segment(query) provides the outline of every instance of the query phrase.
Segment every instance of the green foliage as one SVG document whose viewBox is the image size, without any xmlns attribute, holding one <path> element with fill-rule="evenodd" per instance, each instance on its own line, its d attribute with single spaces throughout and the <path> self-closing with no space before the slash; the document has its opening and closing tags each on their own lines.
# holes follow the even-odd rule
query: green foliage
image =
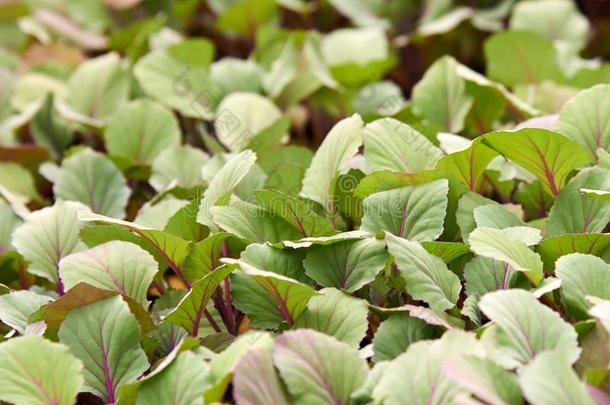
<svg viewBox="0 0 610 405">
<path fill-rule="evenodd" d="M 263 0 L 153 1 L 131 0 L 0 0 L 0 402 L 20 404 L 281 404 L 610 404 L 610 54 L 608 5 L 601 1 L 547 0 L 458 1 L 350 0 Z"/>
</svg>

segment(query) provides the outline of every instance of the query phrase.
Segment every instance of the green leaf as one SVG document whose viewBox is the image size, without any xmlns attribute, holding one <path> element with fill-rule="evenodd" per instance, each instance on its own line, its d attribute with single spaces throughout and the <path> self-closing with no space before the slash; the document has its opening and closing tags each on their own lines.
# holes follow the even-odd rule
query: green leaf
<svg viewBox="0 0 610 405">
<path fill-rule="evenodd" d="M 400 313 L 389 316 L 386 320 L 382 322 L 374 336 L 373 343 L 373 361 L 377 363 L 388 360 L 392 360 L 407 350 L 410 344 L 422 340 L 430 340 L 436 338 L 439 334 L 439 329 L 426 323 L 420 319 L 414 318 L 407 314 Z"/>
<path fill-rule="evenodd" d="M 0 360 L 4 366 L 0 370 L 0 399 L 12 403 L 35 405 L 35 404 L 46 405 L 50 404 L 71 405 L 76 402 L 76 396 L 83 383 L 83 365 L 77 358 L 72 355 L 66 346 L 51 342 L 39 336 L 27 336 L 12 339 L 0 345 Z M 46 359 L 42 363 L 40 359 Z"/>
<path fill-rule="evenodd" d="M 307 203 L 279 190 L 264 189 L 255 191 L 256 201 L 268 211 L 282 218 L 294 226 L 303 237 L 309 237 L 328 236 L 335 233 L 332 223 L 327 219 L 314 212 Z"/>
<path fill-rule="evenodd" d="M 27 270 L 31 273 L 57 283 L 59 263 L 62 258 L 76 252 L 84 250 L 86 246 L 80 241 L 78 234 L 82 226 L 77 217 L 77 211 L 86 208 L 78 203 L 58 200 L 53 207 L 44 208 L 31 214 L 23 224 L 16 229 L 13 235 L 13 245 L 20 254 L 25 258 L 29 265 Z"/>
<path fill-rule="evenodd" d="M 24 290 L 22 291 L 13 291 L 8 294 L 0 296 L 0 321 L 5 324 L 14 329 L 21 334 L 25 334 L 29 317 L 41 307 L 52 301 L 51 297 L 45 295 L 41 295 L 31 291 Z"/>
<path fill-rule="evenodd" d="M 324 36 L 321 41 L 321 51 L 324 62 L 331 70 L 334 78 L 346 86 L 357 87 L 365 83 L 378 81 L 384 74 L 394 64 L 389 51 L 389 44 L 386 36 L 382 29 L 375 27 L 369 28 L 345 28 L 337 29 Z"/>
<path fill-rule="evenodd" d="M 610 171 L 599 167 L 586 168 L 572 178 L 563 190 L 556 196 L 554 204 L 549 213 L 548 228 L 549 235 L 553 236 L 568 233 L 602 233 L 610 220 L 610 202 L 590 197 L 581 193 L 582 188 L 610 190 Z"/>
<path fill-rule="evenodd" d="M 231 234 L 224 232 L 220 232 L 211 235 L 207 238 L 193 245 L 193 246 L 184 260 L 182 267 L 184 277 L 189 280 L 194 281 L 203 277 L 211 272 L 220 265 L 221 249 L 226 240 L 231 237 Z"/>
<path fill-rule="evenodd" d="M 248 0 L 242 0 L 224 5 L 220 17 L 217 21 L 217 25 L 220 30 L 228 33 L 237 34 L 243 37 L 249 37 L 266 23 L 274 19 L 277 13 L 277 3 L 272 0 L 264 0 L 260 1 Z"/>
<path fill-rule="evenodd" d="M 37 190 L 32 174 L 24 167 L 16 163 L 7 162 L 7 163 L 2 162 L 0 165 L 0 185 L 25 202 L 34 200 L 41 202 L 42 198 Z"/>
<path fill-rule="evenodd" d="M 570 363 L 574 363 L 578 357 L 580 352 L 577 342 L 577 336 L 572 326 L 561 319 L 560 315 L 542 304 L 530 293 L 524 290 L 515 289 L 491 292 L 482 297 L 479 303 L 482 312 L 499 327 L 501 335 L 497 337 L 495 350 L 501 351 L 513 365 L 523 365 L 527 364 L 543 352 L 556 350 L 563 352 Z"/>
<path fill-rule="evenodd" d="M 307 307 L 295 322 L 293 328 L 308 328 L 334 337 L 338 340 L 344 342 L 357 349 L 360 343 L 365 336 L 368 326 L 368 306 L 366 301 L 347 295 L 333 288 L 327 288 L 319 291 L 321 294 L 310 299 Z"/>
<path fill-rule="evenodd" d="M 277 327 L 278 323 L 285 321 L 290 327 L 305 309 L 310 298 L 319 295 L 313 288 L 294 279 L 266 270 L 261 270 L 243 259 L 238 262 L 242 271 L 233 273 L 231 277 L 231 282 L 234 305 L 249 316 L 254 324 L 262 328 L 271 327 Z"/>
<path fill-rule="evenodd" d="M 122 295 L 132 298 L 146 308 L 148 308 L 147 291 L 158 269 L 158 264 L 150 254 L 138 246 L 132 243 L 115 240 L 97 246 L 91 249 L 64 257 L 59 264 L 59 272 L 67 291 L 79 283 L 84 282 L 96 287 L 118 292 Z"/>
<path fill-rule="evenodd" d="M 570 357 L 561 351 L 549 351 L 544 353 L 540 353 L 530 364 L 524 367 L 518 378 L 525 397 L 532 405 L 564 405 L 574 404 L 593 405 L 595 403 L 587 391 L 586 385 L 580 380 L 572 368 Z"/>
<path fill-rule="evenodd" d="M 579 319 L 588 318 L 587 312 L 591 306 L 587 301 L 585 297 L 590 296 L 608 300 L 610 298 L 610 266 L 600 258 L 592 255 L 586 255 L 578 253 L 575 253 L 560 257 L 555 264 L 555 271 L 557 275 L 561 280 L 561 291 L 568 311 L 573 314 Z"/>
<path fill-rule="evenodd" d="M 0 201 L 0 216 L 4 219 L 0 224 L 0 254 L 3 254 L 14 249 L 11 243 L 13 233 L 23 222 L 17 214 L 13 210 L 10 204 Z"/>
<path fill-rule="evenodd" d="M 451 241 L 459 239 L 458 228 L 456 221 L 456 211 L 459 198 L 467 189 L 464 185 L 453 178 L 437 170 L 423 171 L 411 174 L 386 171 L 381 171 L 375 172 L 363 178 L 353 192 L 353 195 L 357 197 L 366 197 L 377 192 L 385 191 L 410 185 L 419 185 L 431 182 L 437 180 L 447 180 L 449 185 L 447 212 L 444 226 L 443 239 Z"/>
<path fill-rule="evenodd" d="M 521 84 L 534 84 L 547 80 L 558 81 L 562 75 L 556 63 L 556 52 L 551 42 L 535 32 L 521 31 L 508 31 L 495 34 L 486 41 L 484 45 L 485 58 L 487 62 L 487 74 L 490 79 L 498 81 L 510 86 Z"/>
<path fill-rule="evenodd" d="M 31 123 L 31 128 L 32 136 L 36 143 L 44 147 L 48 150 L 56 157 L 60 157 L 68 145 L 72 142 L 74 137 L 67 125 L 57 114 L 55 110 L 54 97 L 52 93 L 49 93 L 40 109 L 33 117 Z"/>
<path fill-rule="evenodd" d="M 84 234 L 87 234 L 89 240 L 84 241 L 90 246 L 95 246 L 107 242 L 118 240 L 130 242 L 139 246 L 155 257 L 160 267 L 167 265 L 175 272 L 178 277 L 183 278 L 181 266 L 190 249 L 190 242 L 166 232 L 152 229 L 133 223 L 91 213 L 83 213 L 82 210 L 79 214 L 79 220 L 85 222 L 90 222 L 106 224 L 102 226 L 90 227 L 84 229 L 81 234 L 85 240 Z M 91 231 L 89 235 L 87 231 Z"/>
<path fill-rule="evenodd" d="M 510 211 L 504 206 L 497 204 L 490 204 L 476 207 L 473 212 L 473 216 L 477 227 L 487 227 L 497 229 L 502 229 L 514 227 L 523 227 L 527 226 L 524 222 L 519 219 L 514 213 Z"/>
<path fill-rule="evenodd" d="M 229 94 L 240 91 L 254 93 L 259 93 L 262 89 L 262 80 L 263 72 L 260 66 L 252 60 L 246 60 L 230 57 L 225 57 L 211 64 L 210 70 L 211 80 L 220 88 L 221 94 L 221 98 Z"/>
<path fill-rule="evenodd" d="M 310 330 L 298 330 L 284 333 L 276 338 L 273 359 L 275 365 L 286 384 L 296 403 L 305 404 L 351 404 L 350 395 L 360 386 L 364 383 L 368 373 L 368 368 L 365 361 L 358 357 L 358 353 L 346 344 L 338 341 L 332 337 Z"/>
<path fill-rule="evenodd" d="M 509 159 L 521 166 L 535 175 L 552 195 L 556 196 L 563 187 L 571 171 L 590 162 L 587 151 L 576 143 L 557 133 L 539 128 L 525 128 L 517 131 L 496 131 L 484 136 L 483 142 L 487 144 Z"/>
<path fill-rule="evenodd" d="M 602 257 L 610 251 L 610 234 L 567 234 L 549 238 L 544 240 L 538 245 L 537 249 L 542 258 L 546 271 L 553 271 L 555 266 L 555 262 L 562 256 L 572 253 L 580 253 L 589 254 Z"/>
<path fill-rule="evenodd" d="M 386 242 L 389 252 L 393 256 L 400 275 L 406 283 L 406 290 L 414 299 L 423 301 L 429 304 L 430 308 L 441 311 L 452 308 L 456 305 L 461 289 L 460 279 L 447 268 L 446 264 L 439 258 L 429 253 L 417 241 L 411 241 L 386 233 Z"/>
<path fill-rule="evenodd" d="M 539 255 L 532 251 L 528 246 L 538 243 L 541 240 L 540 231 L 532 228 L 522 227 L 515 227 L 503 229 L 497 229 L 485 227 L 481 227 L 474 230 L 469 237 L 469 243 L 472 251 L 481 256 L 502 261 L 509 264 L 514 270 L 525 272 L 528 278 L 536 285 L 543 279 L 543 264 Z"/>
<path fill-rule="evenodd" d="M 231 381 L 232 374 L 241 358 L 250 350 L 269 349 L 273 344 L 273 340 L 270 334 L 266 332 L 254 331 L 249 331 L 232 341 L 228 347 L 212 359 L 210 366 L 209 380 L 213 384 L 205 393 L 205 403 L 212 403 L 221 401 L 224 396 L 227 387 Z"/>
<path fill-rule="evenodd" d="M 65 318 L 73 309 L 92 304 L 110 297 L 118 295 L 118 292 L 108 290 L 95 287 L 85 283 L 79 283 L 64 294 L 45 306 L 41 311 L 41 315 L 47 325 L 47 330 L 57 331 L 60 327 Z M 139 323 L 143 336 L 156 328 L 149 314 L 139 303 L 128 297 L 122 297 L 127 303 L 131 312 Z"/>
<path fill-rule="evenodd" d="M 373 238 L 368 238 L 361 240 L 348 240 L 325 246 L 314 247 L 309 250 L 303 264 L 306 270 L 307 275 L 323 287 L 334 287 L 352 293 L 373 281 L 379 272 L 385 268 L 387 258 L 384 241 Z"/>
<path fill-rule="evenodd" d="M 180 145 L 181 134 L 178 122 L 171 111 L 154 101 L 146 99 L 140 99 L 128 103 L 109 119 L 108 125 L 104 132 L 105 143 L 109 154 L 129 159 L 137 163 L 149 163 L 163 151 L 168 148 Z"/>
<path fill-rule="evenodd" d="M 482 355 L 483 351 L 480 344 L 476 339 L 474 335 L 463 331 L 448 331 L 440 339 L 428 341 L 422 341 L 411 344 L 405 352 L 390 362 L 383 372 L 377 385 L 373 390 L 373 396 L 375 403 L 382 403 L 390 405 L 403 404 L 406 397 L 415 403 L 427 403 L 432 404 L 453 403 L 462 390 L 442 373 L 442 367 L 444 363 L 454 357 L 471 354 L 476 355 Z M 410 380 L 418 383 L 414 384 L 405 384 L 400 382 L 408 375 Z M 459 346 L 460 350 L 456 351 Z"/>
<path fill-rule="evenodd" d="M 171 403 L 177 405 L 201 404 L 203 393 L 210 384 L 208 377 L 210 368 L 200 355 L 186 351 L 181 353 L 165 368 L 150 378 L 147 379 L 142 383 L 137 391 L 137 405 L 154 404 L 166 404 Z"/>
<path fill-rule="evenodd" d="M 364 155 L 368 166 L 373 170 L 388 170 L 411 173 L 434 168 L 436 163 L 442 156 L 442 152 L 423 135 L 408 125 L 392 118 L 383 118 L 367 124 L 364 128 Z"/>
<path fill-rule="evenodd" d="M 507 263 L 506 263 L 486 257 L 478 256 L 468 262 L 464 267 L 464 273 L 465 285 L 468 296 L 473 296 L 477 299 L 489 292 L 520 287 L 527 287 L 529 283 L 523 279 L 519 272 L 515 270 Z"/>
<path fill-rule="evenodd" d="M 123 176 L 110 160 L 103 155 L 87 148 L 63 160 L 61 167 L 58 172 L 56 181 L 53 188 L 56 197 L 66 200 L 79 201 L 91 208 L 93 212 L 104 215 L 121 218 L 125 216 L 125 209 L 131 192 Z"/>
<path fill-rule="evenodd" d="M 459 242 L 430 241 L 425 241 L 421 243 L 423 248 L 430 253 L 441 258 L 447 264 L 465 255 L 470 253 L 470 249 L 466 244 Z"/>
<path fill-rule="evenodd" d="M 516 376 L 508 371 L 502 368 L 489 359 L 482 359 L 472 355 L 470 356 L 454 357 L 443 364 L 442 369 L 445 376 L 464 390 L 470 392 L 479 399 L 491 404 L 511 404 L 518 405 L 523 403 L 519 386 Z"/>
<path fill-rule="evenodd" d="M 326 210 L 332 210 L 332 185 L 333 181 L 348 160 L 350 158 L 357 153 L 359 148 L 362 144 L 362 129 L 364 124 L 359 115 L 355 114 L 338 122 L 331 130 L 324 139 L 323 143 L 318 149 L 310 165 L 305 174 L 302 188 L 300 192 L 300 196 L 317 202 L 323 206 Z"/>
<path fill-rule="evenodd" d="M 67 315 L 60 328 L 58 334 L 60 342 L 68 346 L 71 350 L 84 364 L 85 384 L 82 391 L 90 392 L 100 397 L 107 403 L 114 403 L 117 398 L 118 391 L 122 385 L 135 381 L 149 366 L 146 356 L 140 345 L 140 329 L 136 320 L 130 312 L 127 305 L 119 295 L 95 303 L 74 309 Z"/>
<path fill-rule="evenodd" d="M 233 266 L 223 266 L 205 275 L 205 276 L 193 283 L 190 291 L 170 313 L 164 318 L 164 322 L 167 322 L 181 326 L 193 336 L 197 336 L 201 322 L 208 303 L 216 289 L 220 284 L 233 270 Z"/>
<path fill-rule="evenodd" d="M 233 383 L 234 389 L 233 393 L 236 403 L 243 404 L 282 404 L 289 403 L 288 395 L 274 367 L 272 360 L 272 348 L 250 349 L 246 354 L 241 357 L 234 370 Z"/>
<path fill-rule="evenodd" d="M 565 103 L 560 113 L 559 119 L 556 125 L 556 130 L 580 145 L 588 151 L 591 158 L 596 161 L 598 160 L 597 151 L 599 147 L 606 152 L 610 151 L 610 113 L 606 107 L 610 99 L 609 92 L 610 88 L 610 84 L 601 84 L 581 91 L 575 96 Z"/>
<path fill-rule="evenodd" d="M 214 222 L 221 228 L 239 237 L 248 241 L 263 243 L 267 241 L 271 243 L 277 243 L 282 241 L 299 239 L 301 235 L 290 223 L 258 206 L 237 200 L 229 206 L 212 207 L 212 217 Z"/>
<path fill-rule="evenodd" d="M 253 167 L 257 157 L 251 150 L 245 150 L 229 159 L 211 181 L 203 196 L 197 216 L 197 221 L 204 225 L 213 226 L 214 224 L 211 218 L 211 208 L 218 204 L 219 200 L 223 199 L 230 195 Z"/>
<path fill-rule="evenodd" d="M 480 191 L 483 182 L 485 178 L 484 173 L 488 165 L 497 154 L 495 151 L 484 145 L 482 141 L 477 138 L 467 149 L 449 154 L 438 161 L 435 167 L 453 176 L 458 180 L 467 185 L 470 191 Z"/>
<path fill-rule="evenodd" d="M 578 52 L 586 44 L 589 27 L 588 19 L 579 12 L 577 7 L 573 2 L 563 0 L 557 1 L 548 0 L 539 2 L 533 1 L 521 2 L 515 5 L 510 21 L 510 25 L 511 29 L 537 32 L 555 43 L 558 49 L 563 49 L 567 48 L 566 53 Z"/>
<path fill-rule="evenodd" d="M 364 214 L 362 221 L 361 229 L 373 233 L 386 231 L 409 240 L 421 241 L 434 240 L 442 234 L 444 221 L 447 209 L 449 186 L 447 180 L 438 180 L 416 186 L 411 186 L 375 193 L 366 198 L 363 202 Z"/>
<path fill-rule="evenodd" d="M 131 84 L 129 76 L 120 59 L 119 55 L 115 53 L 108 54 L 83 62 L 71 76 L 68 83 L 69 91 L 68 99 L 71 108 L 78 113 L 95 120 L 106 120 L 128 100 Z M 95 82 L 95 86 L 90 85 Z"/>
<path fill-rule="evenodd" d="M 164 150 L 152 161 L 152 172 L 149 182 L 159 193 L 175 181 L 175 186 L 189 189 L 204 184 L 204 180 L 201 177 L 201 169 L 209 159 L 208 155 L 200 150 L 188 145 L 175 145 Z"/>
<path fill-rule="evenodd" d="M 585 194 L 590 197 L 599 199 L 605 201 L 610 201 L 610 191 L 599 190 L 583 188 L 580 190 L 582 194 Z"/>
<path fill-rule="evenodd" d="M 218 107 L 218 111 L 215 118 L 214 125 L 219 141 L 231 151 L 240 151 L 246 148 L 257 135 L 281 118 L 282 114 L 278 107 L 273 104 L 270 100 L 258 94 L 241 92 L 238 92 L 230 94 L 222 100 Z"/>
<path fill-rule="evenodd" d="M 175 110 L 188 117 L 209 120 L 213 118 L 214 110 L 218 102 L 218 90 L 210 78 L 207 66 L 213 58 L 213 48 L 210 43 L 203 39 L 189 40 L 151 52 L 138 61 L 134 68 L 134 74 L 139 83 L 147 94 Z M 199 59 L 196 64 L 188 59 L 195 55 Z"/>
<path fill-rule="evenodd" d="M 413 89 L 412 102 L 416 114 L 423 116 L 431 127 L 438 132 L 458 133 L 463 129 L 466 116 L 473 104 L 472 96 L 467 93 L 465 80 L 457 74 L 456 69 L 457 62 L 453 58 L 443 57 L 435 62 L 426 72 L 422 78 Z"/>
</svg>

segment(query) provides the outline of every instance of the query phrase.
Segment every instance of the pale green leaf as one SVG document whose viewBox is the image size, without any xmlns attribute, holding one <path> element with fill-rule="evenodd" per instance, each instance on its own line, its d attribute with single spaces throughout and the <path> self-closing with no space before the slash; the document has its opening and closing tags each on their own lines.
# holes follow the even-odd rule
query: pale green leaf
<svg viewBox="0 0 610 405">
<path fill-rule="evenodd" d="M 458 133 L 463 129 L 466 116 L 473 103 L 472 96 L 467 93 L 465 80 L 456 73 L 456 62 L 453 58 L 445 57 L 436 61 L 426 72 L 422 78 L 413 89 L 413 106 L 416 113 L 424 117 L 427 121 L 436 131 L 443 132 Z"/>
<path fill-rule="evenodd" d="M 152 172 L 149 182 L 157 191 L 161 191 L 174 181 L 176 186 L 188 189 L 204 184 L 204 180 L 201 177 L 201 169 L 206 162 L 207 164 L 209 157 L 204 152 L 189 145 L 182 145 L 168 148 L 162 151 L 152 162 Z"/>
<path fill-rule="evenodd" d="M 250 331 L 239 336 L 224 350 L 216 356 L 210 363 L 209 381 L 214 385 L 205 392 L 205 403 L 220 402 L 224 396 L 227 387 L 231 380 L 232 375 L 242 357 L 252 350 L 264 349 L 267 350 L 273 346 L 273 340 L 270 334 L 266 332 L 254 331 Z"/>
<path fill-rule="evenodd" d="M 146 296 L 148 288 L 157 272 L 158 264 L 150 254 L 138 246 L 132 243 L 115 240 L 102 244 L 90 249 L 64 257 L 59 264 L 59 273 L 67 291 L 79 283 L 84 282 L 96 287 L 118 292 L 122 295 L 129 297 L 140 303 L 143 307 L 147 308 L 149 303 Z"/>
<path fill-rule="evenodd" d="M 118 391 L 122 385 L 135 381 L 149 366 L 146 356 L 140 345 L 140 329 L 136 320 L 130 312 L 127 305 L 119 295 L 101 301 L 74 309 L 68 313 L 58 332 L 59 341 L 69 347 L 74 354 L 83 362 L 85 382 L 83 391 L 90 392 L 100 397 L 107 403 L 114 403 L 117 398 Z"/>
<path fill-rule="evenodd" d="M 189 41 L 151 52 L 137 62 L 134 68 L 134 75 L 146 93 L 166 105 L 188 117 L 209 120 L 213 118 L 215 109 L 218 102 L 218 90 L 212 81 L 206 65 L 213 57 L 213 46 L 205 40 L 196 39 L 197 44 L 189 50 L 189 45 L 194 43 Z M 187 52 L 201 59 L 208 59 L 206 63 L 192 63 L 188 59 L 177 55 L 175 51 Z"/>
<path fill-rule="evenodd" d="M 382 374 L 378 384 L 373 390 L 373 397 L 376 403 L 382 403 L 390 405 L 403 404 L 406 397 L 415 403 L 436 404 L 450 404 L 455 402 L 456 396 L 462 392 L 461 388 L 442 373 L 442 365 L 451 358 L 462 355 L 482 355 L 482 347 L 473 334 L 462 331 L 449 331 L 442 335 L 441 339 L 417 342 L 410 345 L 405 352 L 390 362 Z M 404 380 L 407 375 L 412 384 L 405 384 Z"/>
<path fill-rule="evenodd" d="M 577 335 L 572 326 L 564 321 L 558 313 L 543 305 L 529 292 L 519 289 L 512 289 L 488 293 L 481 298 L 479 306 L 484 314 L 500 328 L 499 334 L 494 350 L 499 350 L 511 360 L 513 365 L 525 365 L 545 351 L 558 350 L 563 352 L 570 363 L 575 363 L 580 353 L 577 342 Z"/>
<path fill-rule="evenodd" d="M 460 357 L 454 357 L 443 364 L 442 369 L 445 376 L 466 391 L 471 393 L 488 404 L 497 405 L 518 405 L 523 403 L 519 386 L 516 376 L 508 371 L 502 368 L 489 359 L 483 359 L 473 356 L 464 356 Z"/>
<path fill-rule="evenodd" d="M 46 295 L 41 295 L 31 291 L 24 290 L 20 291 L 13 291 L 8 294 L 0 296 L 0 321 L 5 324 L 16 330 L 21 334 L 24 334 L 28 325 L 29 316 L 35 312 L 41 307 L 52 301 L 52 298 Z"/>
<path fill-rule="evenodd" d="M 106 147 L 110 155 L 127 158 L 138 163 L 149 163 L 166 149 L 180 144 L 181 135 L 178 122 L 172 112 L 163 106 L 151 100 L 145 99 L 139 99 L 125 105 L 115 114 L 110 119 L 104 133 Z"/>
<path fill-rule="evenodd" d="M 481 256 L 502 261 L 509 264 L 514 270 L 525 272 L 528 277 L 536 284 L 542 279 L 543 264 L 540 256 L 527 246 L 538 243 L 541 240 L 540 231 L 532 228 L 520 227 L 507 228 L 503 230 L 485 227 L 481 227 L 474 230 L 469 237 L 469 243 L 472 251 Z M 521 233 L 522 230 L 527 231 L 527 234 Z"/>
<path fill-rule="evenodd" d="M 97 120 L 106 120 L 128 100 L 131 83 L 129 76 L 118 54 L 113 53 L 108 54 L 83 62 L 71 76 L 68 83 L 68 100 L 72 109 L 78 113 Z"/>
<path fill-rule="evenodd" d="M 293 398 L 299 404 L 351 404 L 350 395 L 367 380 L 368 368 L 365 361 L 358 357 L 358 353 L 345 343 L 338 341 L 334 338 L 311 330 L 302 330 L 286 332 L 275 339 L 273 361 Z"/>
<path fill-rule="evenodd" d="M 215 130 L 219 140 L 223 144 L 231 151 L 240 151 L 247 147 L 252 140 L 262 131 L 270 126 L 276 121 L 281 118 L 282 114 L 278 107 L 273 104 L 272 101 L 258 94 L 241 92 L 236 92 L 230 94 L 222 100 L 218 107 L 214 123 Z"/>
<path fill-rule="evenodd" d="M 610 101 L 610 84 L 601 84 L 581 91 L 564 105 L 560 113 L 559 119 L 556 125 L 556 130 L 588 150 L 590 157 L 595 160 L 598 160 L 597 148 L 601 148 L 602 151 L 610 152 L 610 113 L 606 107 Z"/>
<path fill-rule="evenodd" d="M 264 347 L 250 350 L 241 357 L 234 370 L 233 383 L 234 389 L 233 393 L 236 403 L 243 405 L 253 405 L 257 404 L 278 405 L 289 403 L 288 395 L 273 365 L 272 358 L 272 348 Z"/>
<path fill-rule="evenodd" d="M 433 169 L 438 161 L 442 156 L 442 152 L 423 135 L 408 125 L 393 118 L 383 118 L 367 124 L 364 128 L 364 155 L 368 166 L 374 170 L 389 170 L 412 173 L 420 170 Z"/>
<path fill-rule="evenodd" d="M 568 311 L 580 318 L 586 318 L 588 309 L 592 306 L 586 300 L 586 296 L 592 296 L 606 300 L 610 300 L 610 265 L 598 257 L 579 253 L 573 253 L 559 258 L 555 265 L 555 272 L 561 281 L 561 291 Z"/>
<path fill-rule="evenodd" d="M 589 24 L 587 18 L 580 13 L 575 3 L 570 0 L 545 0 L 541 1 L 523 1 L 516 4 L 513 10 L 510 22 L 511 29 L 537 32 L 557 44 L 559 48 L 564 47 L 568 47 L 571 52 L 578 52 L 586 44 L 589 28 Z"/>
<path fill-rule="evenodd" d="M 214 225 L 211 218 L 211 210 L 219 201 L 233 192 L 240 182 L 248 173 L 254 165 L 257 158 L 255 153 L 249 150 L 245 150 L 229 159 L 210 182 L 208 187 L 205 191 L 202 198 L 197 216 L 197 221 L 208 226 Z"/>
<path fill-rule="evenodd" d="M 386 233 L 386 242 L 389 252 L 393 256 L 400 275 L 406 283 L 406 290 L 414 299 L 423 301 L 429 304 L 430 308 L 442 311 L 454 307 L 459 297 L 461 286 L 459 278 L 447 268 L 446 264 L 439 258 L 429 253 L 417 242 L 408 240 Z"/>
<path fill-rule="evenodd" d="M 360 343 L 365 336 L 368 326 L 368 305 L 365 301 L 345 294 L 333 288 L 327 288 L 319 291 L 321 294 L 310 299 L 307 307 L 295 322 L 293 328 L 306 328 L 315 330 L 334 337 L 338 340 L 346 343 L 354 348 L 358 348 Z"/>
<path fill-rule="evenodd" d="M 384 191 L 372 194 L 363 201 L 364 215 L 362 219 L 361 229 L 368 232 L 375 233 L 382 231 L 386 231 L 398 236 L 411 240 L 420 241 L 429 241 L 434 240 L 442 234 L 444 221 L 447 209 L 449 188 L 448 181 L 443 179 L 423 184 Z"/>
<path fill-rule="evenodd" d="M 124 218 L 125 210 L 131 192 L 122 174 L 107 157 L 90 149 L 85 149 L 63 160 L 61 167 L 57 174 L 57 179 L 53 188 L 56 197 L 66 200 L 79 201 L 91 208 L 92 212 L 113 217 Z"/>
<path fill-rule="evenodd" d="M 80 390 L 83 383 L 83 364 L 70 351 L 66 346 L 51 342 L 39 336 L 27 336 L 15 338 L 0 344 L 0 361 L 3 366 L 0 369 L 0 400 L 26 405 L 73 405 L 76 401 L 76 395 Z"/>
<path fill-rule="evenodd" d="M 514 213 L 510 211 L 504 206 L 497 204 L 490 204 L 476 207 L 473 212 L 473 216 L 477 227 L 485 227 L 497 229 L 502 229 L 514 227 L 523 227 L 527 226 L 524 222 L 517 217 Z"/>
<path fill-rule="evenodd" d="M 288 240 L 295 240 L 301 237 L 299 231 L 288 222 L 282 218 L 258 206 L 239 200 L 235 200 L 228 206 L 219 206 L 211 208 L 212 217 L 215 224 L 226 231 L 248 241 L 262 243 L 267 242 L 276 243 Z"/>
<path fill-rule="evenodd" d="M 137 392 L 137 405 L 163 404 L 184 405 L 203 405 L 203 393 L 210 384 L 208 377 L 210 367 L 198 354 L 186 351 L 179 354 L 167 367 L 163 369 L 157 374 L 143 382 Z"/>
<path fill-rule="evenodd" d="M 65 202 L 59 199 L 54 206 L 41 209 L 31 214 L 23 224 L 14 231 L 13 238 L 13 245 L 29 264 L 28 271 L 38 276 L 43 277 L 53 282 L 58 282 L 58 275 L 59 263 L 62 258 L 72 253 L 84 250 L 86 246 L 79 240 L 79 231 L 82 226 L 77 217 L 77 211 L 86 209 L 83 205 L 73 202 Z"/>
<path fill-rule="evenodd" d="M 301 191 L 299 196 L 318 202 L 326 209 L 331 210 L 332 186 L 333 181 L 350 157 L 354 156 L 362 144 L 362 129 L 364 124 L 359 115 L 354 115 L 338 122 L 331 130 L 324 139 L 323 143 L 318 149 L 310 165 L 305 174 Z"/>
<path fill-rule="evenodd" d="M 524 367 L 519 377 L 519 381 L 525 397 L 532 405 L 569 405 L 573 404 L 592 405 L 595 403 L 589 394 L 585 385 L 571 367 L 571 358 L 561 351 L 557 350 L 539 354 L 530 364 Z"/>
</svg>

